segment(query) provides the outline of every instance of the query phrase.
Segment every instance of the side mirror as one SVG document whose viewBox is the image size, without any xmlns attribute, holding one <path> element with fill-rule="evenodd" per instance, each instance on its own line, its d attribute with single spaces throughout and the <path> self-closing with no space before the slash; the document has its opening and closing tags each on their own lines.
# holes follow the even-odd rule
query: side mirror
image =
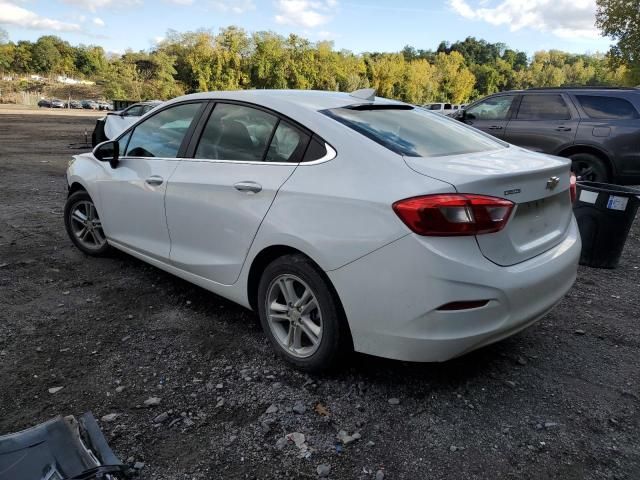
<svg viewBox="0 0 640 480">
<path fill-rule="evenodd" d="M 93 153 L 96 159 L 100 161 L 109 162 L 110 166 L 115 169 L 119 162 L 119 144 L 117 140 L 112 141 L 106 141 L 99 144 L 94 148 Z"/>
</svg>

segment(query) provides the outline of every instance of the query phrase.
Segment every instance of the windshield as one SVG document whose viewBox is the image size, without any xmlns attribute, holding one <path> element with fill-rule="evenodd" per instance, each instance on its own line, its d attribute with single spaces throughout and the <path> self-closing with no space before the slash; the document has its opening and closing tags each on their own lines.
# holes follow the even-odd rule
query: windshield
<svg viewBox="0 0 640 480">
<path fill-rule="evenodd" d="M 403 105 L 398 108 L 377 108 L 373 106 L 369 109 L 344 107 L 322 111 L 328 116 L 384 146 L 390 150 L 401 155 L 415 157 L 432 157 L 474 153 L 499 149 L 508 145 L 445 116 L 428 112 L 422 109 L 412 108 Z"/>
</svg>

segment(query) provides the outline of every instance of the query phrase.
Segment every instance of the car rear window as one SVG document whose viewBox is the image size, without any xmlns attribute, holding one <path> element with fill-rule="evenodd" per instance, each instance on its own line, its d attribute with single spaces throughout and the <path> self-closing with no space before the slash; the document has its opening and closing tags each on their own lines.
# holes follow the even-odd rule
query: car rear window
<svg viewBox="0 0 640 480">
<path fill-rule="evenodd" d="M 583 95 L 575 95 L 587 115 L 591 118 L 596 119 L 636 119 L 640 118 L 637 110 L 630 102 L 623 98 L 607 96 Z"/>
<path fill-rule="evenodd" d="M 345 107 L 326 110 L 321 112 L 398 154 L 413 157 L 432 157 L 473 153 L 494 150 L 505 147 L 506 144 L 480 132 L 474 130 L 459 122 L 442 115 L 404 105 L 393 107 L 383 105 L 366 107 Z"/>
</svg>

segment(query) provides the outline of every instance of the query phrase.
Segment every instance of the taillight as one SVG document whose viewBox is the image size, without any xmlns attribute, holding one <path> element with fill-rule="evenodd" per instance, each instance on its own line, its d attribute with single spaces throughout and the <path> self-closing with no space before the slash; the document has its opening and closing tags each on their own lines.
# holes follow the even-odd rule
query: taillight
<svg viewBox="0 0 640 480">
<path fill-rule="evenodd" d="M 438 194 L 410 198 L 396 202 L 392 206 L 394 211 L 407 226 L 415 233 L 425 236 L 459 236 L 483 234 L 497 232 L 504 228 L 514 207 L 514 203 L 508 200 L 500 198 L 473 194 Z"/>
<path fill-rule="evenodd" d="M 571 171 L 570 178 L 570 194 L 571 202 L 573 203 L 576 201 L 577 197 L 577 186 L 576 181 L 577 183 L 576 175 L 572 172 Z"/>
</svg>

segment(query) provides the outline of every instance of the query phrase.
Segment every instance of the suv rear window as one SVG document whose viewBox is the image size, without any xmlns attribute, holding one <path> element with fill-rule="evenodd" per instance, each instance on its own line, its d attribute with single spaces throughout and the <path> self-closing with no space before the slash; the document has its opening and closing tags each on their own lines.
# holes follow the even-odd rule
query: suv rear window
<svg viewBox="0 0 640 480">
<path fill-rule="evenodd" d="M 494 150 L 505 147 L 505 144 L 487 135 L 476 131 L 457 121 L 441 115 L 404 105 L 386 105 L 379 105 L 336 108 L 322 111 L 326 115 L 380 144 L 398 154 L 413 157 L 432 157 L 473 153 Z"/>
<path fill-rule="evenodd" d="M 581 95 L 575 95 L 587 115 L 591 118 L 596 119 L 635 119 L 640 118 L 637 110 L 630 102 L 623 98 L 607 96 Z"/>
</svg>

